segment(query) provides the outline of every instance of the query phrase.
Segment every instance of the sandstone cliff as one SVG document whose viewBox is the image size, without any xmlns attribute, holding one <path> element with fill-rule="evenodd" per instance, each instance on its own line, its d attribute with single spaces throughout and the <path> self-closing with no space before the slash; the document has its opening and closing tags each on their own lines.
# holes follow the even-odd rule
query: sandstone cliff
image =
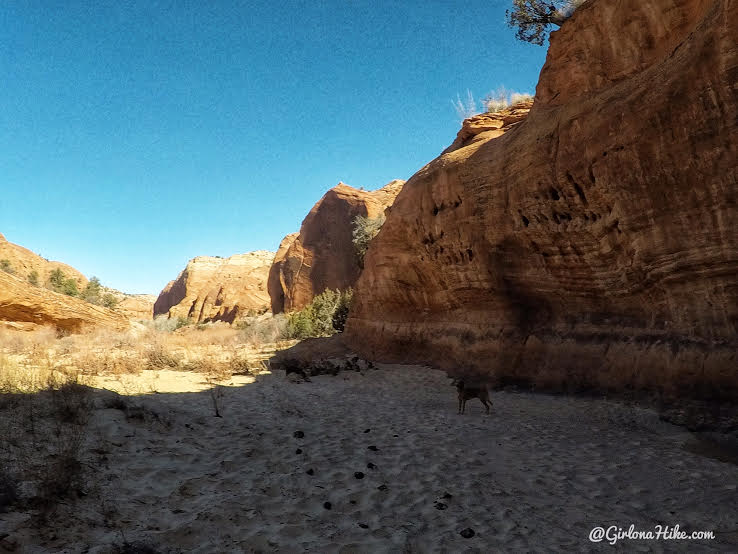
<svg viewBox="0 0 738 554">
<path fill-rule="evenodd" d="M 376 218 L 391 205 L 404 184 L 402 180 L 394 180 L 376 191 L 359 190 L 342 183 L 331 189 L 317 202 L 303 221 L 299 234 L 288 235 L 281 243 L 269 275 L 269 290 L 273 313 L 288 312 L 300 309 L 309 304 L 313 297 L 327 289 L 343 290 L 354 285 L 361 270 L 352 241 L 353 223 L 356 216 Z"/>
<path fill-rule="evenodd" d="M 222 321 L 232 323 L 240 315 L 244 315 L 251 310 L 258 311 L 268 310 L 269 304 L 269 297 L 266 286 L 269 269 L 274 257 L 274 252 L 256 251 L 224 258 L 202 256 L 192 259 L 178 277 L 163 289 L 154 305 L 154 316 L 168 313 L 168 317 L 180 317 L 189 318 L 197 322 Z"/>
<path fill-rule="evenodd" d="M 10 265 L 10 269 L 12 273 L 22 279 L 27 279 L 29 275 L 34 271 L 38 274 L 38 282 L 42 285 L 47 282 L 52 271 L 59 269 L 64 273 L 66 277 L 74 279 L 80 289 L 84 288 L 88 281 L 84 275 L 74 268 L 66 264 L 54 261 L 50 261 L 21 246 L 7 241 L 4 236 L 0 233 L 0 260 L 7 260 Z"/>
<path fill-rule="evenodd" d="M 123 315 L 108 309 L 88 303 L 80 299 L 56 293 L 41 287 L 34 287 L 19 277 L 0 271 L 0 323 L 4 327 L 26 330 L 32 330 L 38 327 L 51 326 L 61 331 L 76 333 L 96 327 L 103 327 L 120 330 L 129 328 L 129 322 Z"/>
<path fill-rule="evenodd" d="M 727 0 L 591 0 L 554 34 L 528 118 L 505 125 L 506 113 L 488 117 L 497 127 L 468 125 L 454 145 L 408 180 L 367 256 L 345 335 L 349 345 L 365 356 L 388 361 L 427 362 L 458 372 L 474 372 L 537 384 L 608 388 L 661 388 L 677 393 L 738 398 L 738 205 L 738 2 Z"/>
</svg>

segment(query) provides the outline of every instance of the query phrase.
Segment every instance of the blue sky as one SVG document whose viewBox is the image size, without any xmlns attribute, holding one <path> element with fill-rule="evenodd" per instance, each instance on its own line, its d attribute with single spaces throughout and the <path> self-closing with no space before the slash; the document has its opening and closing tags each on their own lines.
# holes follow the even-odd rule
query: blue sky
<svg viewBox="0 0 738 554">
<path fill-rule="evenodd" d="M 10 241 L 99 277 L 103 283 L 127 292 L 156 294 L 194 255 L 228 255 L 259 249 L 275 250 L 284 234 L 298 230 L 302 219 L 324 192 L 340 181 L 373 189 L 395 178 L 407 179 L 451 143 L 460 125 L 451 101 L 470 90 L 478 99 L 499 86 L 533 93 L 546 49 L 518 42 L 503 20 L 511 0 L 455 2 L 226 2 L 179 1 L 87 2 L 26 1 L 0 3 L 0 213 L 0 230 Z"/>
</svg>

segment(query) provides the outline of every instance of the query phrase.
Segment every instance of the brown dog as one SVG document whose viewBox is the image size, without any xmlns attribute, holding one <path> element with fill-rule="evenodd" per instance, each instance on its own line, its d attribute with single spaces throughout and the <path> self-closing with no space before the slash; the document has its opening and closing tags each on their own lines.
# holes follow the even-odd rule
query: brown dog
<svg viewBox="0 0 738 554">
<path fill-rule="evenodd" d="M 458 392 L 459 408 L 458 414 L 464 414 L 466 401 L 470 399 L 477 398 L 484 404 L 486 410 L 486 414 L 490 414 L 490 409 L 492 405 L 486 385 L 478 385 L 474 386 L 465 384 L 463 380 L 460 380 L 455 383 Z"/>
</svg>

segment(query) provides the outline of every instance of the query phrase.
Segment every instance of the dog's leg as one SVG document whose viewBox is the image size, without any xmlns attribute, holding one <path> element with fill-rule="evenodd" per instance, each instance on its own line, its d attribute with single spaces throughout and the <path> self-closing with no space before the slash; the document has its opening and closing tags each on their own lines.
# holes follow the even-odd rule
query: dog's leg
<svg viewBox="0 0 738 554">
<path fill-rule="evenodd" d="M 487 399 L 481 399 L 481 400 L 485 407 L 487 416 L 490 412 L 490 408 L 492 407 L 492 402 Z"/>
<path fill-rule="evenodd" d="M 461 405 L 461 409 L 460 413 L 463 415 L 465 412 L 466 399 L 465 398 L 460 401 Z"/>
<path fill-rule="evenodd" d="M 459 395 L 458 400 L 458 412 L 456 413 L 461 414 L 462 412 L 462 397 L 463 396 Z"/>
</svg>

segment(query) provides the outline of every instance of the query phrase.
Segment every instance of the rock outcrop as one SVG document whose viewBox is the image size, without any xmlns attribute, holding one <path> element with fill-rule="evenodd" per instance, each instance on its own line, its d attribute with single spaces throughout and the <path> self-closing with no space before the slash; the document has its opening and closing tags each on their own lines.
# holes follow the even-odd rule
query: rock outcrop
<svg viewBox="0 0 738 554">
<path fill-rule="evenodd" d="M 0 323 L 4 327 L 26 330 L 32 330 L 39 327 L 50 326 L 65 332 L 76 333 L 94 328 L 101 327 L 119 330 L 127 330 L 131 324 L 123 315 L 108 309 L 94 305 L 79 299 L 53 292 L 44 288 L 31 285 L 20 277 L 0 271 Z"/>
<path fill-rule="evenodd" d="M 352 240 L 354 220 L 357 216 L 374 218 L 379 216 L 391 205 L 404 184 L 403 180 L 394 180 L 383 187 L 374 191 L 359 190 L 342 183 L 331 189 L 317 202 L 303 221 L 299 234 L 288 235 L 281 243 L 269 275 L 269 290 L 273 313 L 288 312 L 301 309 L 311 302 L 314 297 L 327 289 L 345 290 L 355 284 L 361 270 Z"/>
<path fill-rule="evenodd" d="M 196 322 L 222 321 L 232 323 L 237 317 L 245 315 L 250 311 L 262 312 L 268 309 L 270 302 L 267 290 L 267 278 L 274 256 L 274 252 L 256 251 L 224 258 L 201 256 L 192 259 L 175 280 L 170 282 L 161 292 L 154 305 L 154 316 L 166 314 L 170 317 L 178 317 L 189 318 Z"/>
<path fill-rule="evenodd" d="M 130 320 L 151 320 L 153 316 L 153 307 L 157 297 L 153 295 L 145 294 L 133 294 L 113 293 L 119 301 L 114 310 L 123 315 Z"/>
<path fill-rule="evenodd" d="M 682 395 L 738 397 L 738 88 L 738 3 L 731 0 L 590 0 L 553 35 L 532 108 L 526 119 L 504 125 L 508 112 L 485 117 L 496 126 L 469 124 L 451 148 L 414 175 L 405 185 L 366 258 L 345 334 L 347 343 L 364 356 L 385 361 L 424 362 L 462 373 L 477 373 L 544 386 L 659 389 Z"/>
<path fill-rule="evenodd" d="M 63 272 L 66 277 L 73 279 L 77 282 L 78 288 L 82 289 L 87 284 L 88 280 L 85 276 L 73 267 L 63 263 L 54 261 L 50 261 L 21 246 L 7 241 L 4 236 L 0 233 L 0 260 L 6 260 L 9 265 L 8 269 L 15 275 L 22 279 L 27 279 L 30 274 L 35 271 L 38 275 L 38 282 L 42 285 L 46 283 L 52 271 L 59 269 Z"/>
</svg>

